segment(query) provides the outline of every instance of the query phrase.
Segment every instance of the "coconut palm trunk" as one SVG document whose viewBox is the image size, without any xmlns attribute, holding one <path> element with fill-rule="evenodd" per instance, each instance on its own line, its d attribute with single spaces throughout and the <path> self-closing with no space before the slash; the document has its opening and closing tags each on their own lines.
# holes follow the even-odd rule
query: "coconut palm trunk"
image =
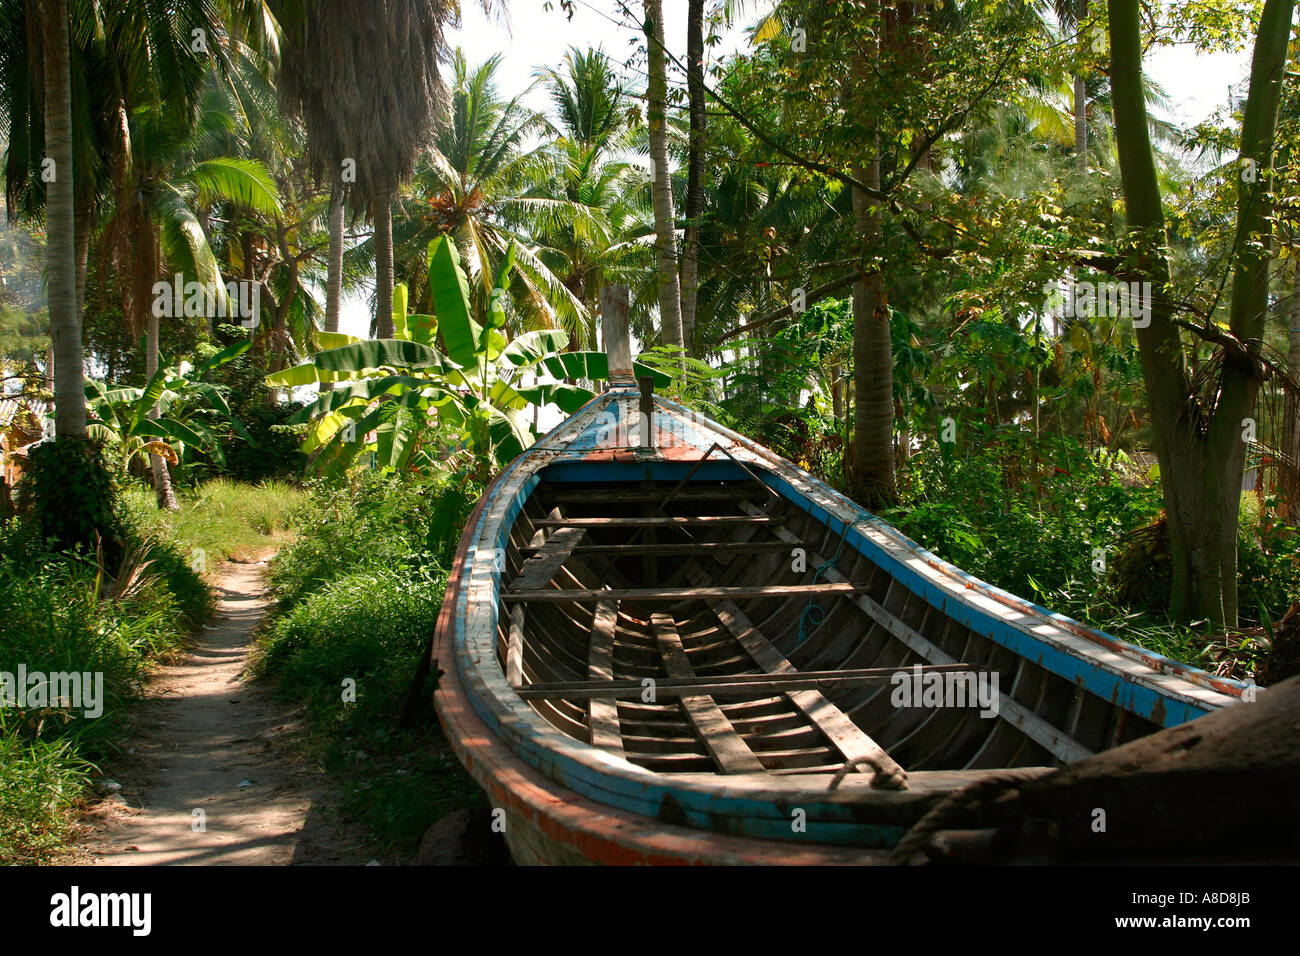
<svg viewBox="0 0 1300 956">
<path fill-rule="evenodd" d="M 151 380 L 158 370 L 160 363 L 160 317 L 153 307 L 152 287 L 158 272 L 158 243 L 156 229 L 151 218 L 152 196 L 147 192 L 141 192 L 136 199 L 140 206 L 134 212 L 136 258 L 133 279 L 133 299 L 138 325 L 145 329 L 145 363 L 146 381 Z M 179 510 L 167 460 L 158 454 L 150 453 L 150 469 L 158 507 L 171 511 Z M 156 405 L 148 414 L 149 419 L 157 419 L 161 413 Z"/>
<path fill-rule="evenodd" d="M 1073 107 L 1075 130 L 1075 150 L 1077 167 L 1081 173 L 1086 173 L 1088 168 L 1087 158 L 1088 142 L 1087 117 L 1086 113 L 1087 103 L 1086 82 L 1081 70 L 1073 79 Z M 1074 19 L 1080 30 L 1088 14 L 1088 0 L 1075 0 Z M 1081 36 L 1080 43 L 1084 42 Z"/>
<path fill-rule="evenodd" d="M 344 185 L 337 180 L 332 186 L 329 213 L 329 240 L 328 255 L 325 322 L 325 332 L 338 333 L 341 301 L 345 218 Z"/>
<path fill-rule="evenodd" d="M 694 354 L 695 315 L 698 296 L 700 233 L 700 218 L 704 209 L 704 178 L 706 119 L 704 76 L 704 41 L 703 30 L 704 0 L 688 0 L 687 75 L 690 128 L 688 152 L 688 176 L 686 201 L 683 258 L 681 270 L 681 309 L 683 341 L 688 354 Z"/>
<path fill-rule="evenodd" d="M 47 216 L 48 250 L 47 273 L 51 335 L 54 369 L 55 428 L 59 438 L 84 439 L 87 433 L 80 315 L 77 310 L 76 223 L 74 192 L 69 23 L 67 0 L 48 0 L 40 5 L 44 68 L 45 124 L 47 157 L 53 161 L 53 177 L 47 188 Z"/>
<path fill-rule="evenodd" d="M 395 333 L 392 311 L 392 296 L 394 280 L 393 244 L 392 233 L 392 203 L 394 190 L 389 184 L 381 189 L 381 197 L 373 205 L 376 263 L 376 305 L 375 330 L 376 339 L 392 338 Z"/>
<path fill-rule="evenodd" d="M 854 497 L 870 508 L 891 502 L 896 498 L 895 461 L 893 442 L 894 412 L 892 346 L 887 297 L 882 272 L 872 263 L 852 288 L 854 368 L 854 424 L 851 486 Z M 852 199 L 855 225 L 868 256 L 876 250 L 882 231 L 880 205 L 859 189 L 854 189 Z M 877 153 L 868 164 L 855 170 L 855 177 L 872 189 L 878 189 L 880 184 L 880 161 Z M 873 135 L 867 145 L 874 152 L 878 137 Z"/>
<path fill-rule="evenodd" d="M 1293 524 L 1300 518 L 1300 399 L 1288 393 L 1287 400 L 1288 409 L 1284 420 L 1290 423 L 1289 442 L 1284 446 L 1291 463 L 1290 478 L 1286 485 L 1289 490 L 1289 514 Z M 1300 381 L 1300 262 L 1295 269 L 1292 303 L 1289 313 L 1289 338 L 1288 371 L 1293 379 Z"/>
<path fill-rule="evenodd" d="M 684 341 L 675 234 L 675 216 L 667 144 L 667 84 L 662 0 L 645 0 L 644 6 L 649 33 L 647 37 L 648 67 L 647 113 L 651 168 L 651 186 L 655 223 L 658 276 L 658 298 L 661 320 L 661 339 L 665 345 L 682 346 Z"/>
<path fill-rule="evenodd" d="M 882 204 L 855 186 L 851 197 L 856 230 L 867 262 L 858 280 L 852 285 L 854 375 L 853 435 L 850 488 L 854 498 L 871 508 L 896 500 L 895 457 L 893 439 L 894 413 L 892 341 L 884 278 L 877 261 L 883 229 Z M 880 136 L 873 131 L 863 144 L 870 157 L 854 169 L 854 178 L 871 190 L 879 191 L 881 183 Z M 869 68 L 864 55 L 854 56 L 852 83 L 860 89 L 865 87 Z"/>
</svg>

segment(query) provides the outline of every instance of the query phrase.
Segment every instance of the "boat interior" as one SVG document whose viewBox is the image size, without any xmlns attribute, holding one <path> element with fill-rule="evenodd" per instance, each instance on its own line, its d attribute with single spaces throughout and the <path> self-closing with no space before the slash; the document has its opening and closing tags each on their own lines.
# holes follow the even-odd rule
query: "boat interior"
<svg viewBox="0 0 1300 956">
<path fill-rule="evenodd" d="M 849 544 L 831 524 L 774 491 L 755 471 L 728 479 L 584 481 L 571 469 L 558 481 L 544 469 L 510 529 L 501 572 L 496 651 L 507 680 L 538 714 L 565 734 L 658 774 L 756 776 L 775 782 L 785 775 L 851 775 L 858 786 L 895 787 L 899 774 L 952 778 L 996 768 L 1059 766 L 1158 730 L 1158 725 L 1079 686 L 950 617 Z M 953 674 L 970 692 L 967 706 L 898 706 L 894 693 L 900 668 L 933 685 Z M 982 712 L 971 675 L 998 675 L 996 716 Z"/>
</svg>

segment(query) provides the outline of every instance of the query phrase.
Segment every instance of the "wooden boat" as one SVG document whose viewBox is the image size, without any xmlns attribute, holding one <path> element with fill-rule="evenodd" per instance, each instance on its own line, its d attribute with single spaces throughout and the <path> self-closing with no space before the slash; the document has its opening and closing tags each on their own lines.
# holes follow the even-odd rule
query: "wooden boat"
<svg viewBox="0 0 1300 956">
<path fill-rule="evenodd" d="M 662 397 L 642 394 L 626 372 L 612 372 L 610 387 L 504 469 L 485 494 L 464 531 L 435 636 L 434 657 L 443 670 L 434 698 L 441 721 L 460 759 L 487 793 L 519 863 L 877 863 L 937 801 L 985 775 L 1013 768 L 1056 768 L 1230 705 L 1254 689 L 1166 659 L 985 584 L 945 562 L 773 452 Z"/>
</svg>

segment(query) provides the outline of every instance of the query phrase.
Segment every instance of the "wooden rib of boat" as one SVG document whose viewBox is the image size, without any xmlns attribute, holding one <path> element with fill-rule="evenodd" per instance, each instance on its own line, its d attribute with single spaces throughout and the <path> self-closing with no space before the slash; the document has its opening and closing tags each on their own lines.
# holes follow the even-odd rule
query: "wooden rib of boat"
<svg viewBox="0 0 1300 956">
<path fill-rule="evenodd" d="M 1058 768 L 1238 702 L 1247 686 L 1162 658 L 981 582 L 936 557 L 799 468 L 750 440 L 656 395 L 649 429 L 636 385 L 618 381 L 505 468 L 484 495 L 464 532 L 435 636 L 434 656 L 443 670 L 434 699 L 444 728 L 460 758 L 504 815 L 506 841 L 519 863 L 865 863 L 882 861 L 904 833 L 940 799 L 985 775 L 1010 768 Z"/>
</svg>

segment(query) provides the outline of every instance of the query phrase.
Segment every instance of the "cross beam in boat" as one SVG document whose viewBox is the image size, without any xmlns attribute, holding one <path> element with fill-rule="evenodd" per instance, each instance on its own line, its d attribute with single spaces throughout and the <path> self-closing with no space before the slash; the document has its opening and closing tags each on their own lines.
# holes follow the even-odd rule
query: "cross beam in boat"
<svg viewBox="0 0 1300 956">
<path fill-rule="evenodd" d="M 725 677 L 676 677 L 655 679 L 654 696 L 670 698 L 703 694 L 711 696 L 767 696 L 797 691 L 860 686 L 890 682 L 898 672 L 913 675 L 913 668 L 867 668 L 859 669 L 730 675 Z M 640 699 L 646 688 L 641 679 L 596 678 L 579 681 L 534 683 L 517 690 L 523 699 L 564 699 L 577 700 L 610 697 L 618 699 Z M 964 664 L 922 667 L 925 673 L 969 672 L 970 668 Z"/>
<path fill-rule="evenodd" d="M 724 774 L 759 773 L 765 771 L 762 763 L 745 742 L 711 696 L 699 693 L 680 697 L 680 705 L 711 755 Z M 695 676 L 672 617 L 665 614 L 652 614 L 651 621 L 665 669 L 671 678 L 691 678 Z"/>
<path fill-rule="evenodd" d="M 544 587 L 571 555 L 574 549 L 587 532 L 581 528 L 561 528 L 553 533 L 540 547 L 538 551 L 525 560 L 511 586 L 513 590 L 530 590 Z"/>
<path fill-rule="evenodd" d="M 681 555 L 786 552 L 795 546 L 783 541 L 735 542 L 734 541 L 662 544 L 578 544 L 572 550 L 578 553 L 597 553 L 610 556 L 655 554 L 664 555 Z M 536 554 L 543 546 L 526 546 L 519 549 L 523 555 Z"/>
<path fill-rule="evenodd" d="M 723 525 L 763 525 L 775 523 L 776 519 L 769 515 L 729 515 L 677 516 L 660 515 L 633 517 L 568 517 L 539 519 L 533 522 L 536 527 L 628 528 L 673 527 Z"/>
<path fill-rule="evenodd" d="M 699 599 L 776 598 L 804 595 L 852 594 L 866 588 L 847 581 L 838 583 L 799 585 L 684 587 L 607 589 L 560 589 L 505 592 L 501 597 L 507 601 L 587 602 L 604 600 L 659 601 L 675 601 Z"/>
<path fill-rule="evenodd" d="M 641 502 L 656 503 L 668 499 L 671 489 L 616 489 L 598 488 L 575 490 L 553 490 L 540 487 L 533 493 L 558 503 L 577 503 L 584 504 L 614 502 Z M 738 488 L 715 488 L 685 489 L 672 496 L 672 501 L 747 501 L 767 494 L 761 485 L 746 489 Z"/>
</svg>

